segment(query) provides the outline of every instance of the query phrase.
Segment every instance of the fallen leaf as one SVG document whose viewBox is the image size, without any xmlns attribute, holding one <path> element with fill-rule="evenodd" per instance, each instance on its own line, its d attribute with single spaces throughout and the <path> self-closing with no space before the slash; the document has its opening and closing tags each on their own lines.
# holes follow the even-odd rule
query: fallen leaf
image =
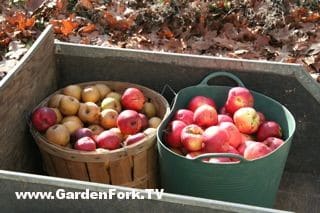
<svg viewBox="0 0 320 213">
<path fill-rule="evenodd" d="M 255 41 L 254 42 L 254 48 L 258 49 L 263 48 L 268 45 L 269 45 L 270 39 L 271 38 L 267 35 L 258 35 Z"/>
<path fill-rule="evenodd" d="M 3 58 L 0 62 L 0 71 L 1 73 L 5 73 L 11 70 L 18 62 L 18 60 L 14 59 L 8 59 L 10 60 Z"/>
<path fill-rule="evenodd" d="M 92 10 L 93 8 L 93 6 L 91 0 L 79 0 L 78 3 L 78 5 L 88 10 Z"/>
<path fill-rule="evenodd" d="M 27 0 L 26 4 L 26 8 L 30 11 L 34 11 L 40 7 L 38 6 L 40 6 L 47 0 Z"/>
<path fill-rule="evenodd" d="M 301 60 L 308 65 L 308 66 L 315 63 L 315 58 L 312 56 L 308 57 L 306 57 Z"/>
<path fill-rule="evenodd" d="M 63 35 L 67 36 L 73 32 L 75 28 L 76 29 L 78 26 L 78 24 L 77 23 L 72 21 L 69 19 L 66 19 L 62 20 L 62 22 L 61 31 Z"/>
<path fill-rule="evenodd" d="M 6 17 L 6 19 L 11 25 L 15 25 L 18 29 L 22 31 L 26 29 L 34 26 L 35 22 L 35 17 L 27 18 L 25 14 L 21 12 L 17 12 L 10 16 Z"/>
<path fill-rule="evenodd" d="M 9 47 L 9 51 L 10 52 L 6 53 L 5 57 L 9 59 L 14 59 L 18 60 L 26 53 L 28 49 L 26 48 L 24 44 L 23 44 L 19 41 L 12 41 L 11 43 L 10 41 Z"/>
<path fill-rule="evenodd" d="M 164 38 L 170 39 L 174 37 L 174 35 L 172 31 L 166 26 L 164 26 L 159 33 L 160 38 L 166 37 Z"/>
<path fill-rule="evenodd" d="M 308 55 L 316 55 L 320 53 L 320 42 L 318 43 L 314 43 L 309 47 L 308 52 L 307 50 Z"/>
<path fill-rule="evenodd" d="M 104 16 L 103 16 L 107 23 L 110 27 L 115 27 L 115 26 L 117 22 L 117 21 L 116 17 L 112 14 L 110 12 L 106 11 L 104 14 Z"/>
<path fill-rule="evenodd" d="M 81 27 L 78 31 L 80 33 L 90 33 L 96 30 L 96 25 L 91 23 L 90 23 L 85 26 Z"/>
<path fill-rule="evenodd" d="M 248 53 L 249 51 L 244 49 L 240 49 L 235 51 L 234 50 L 234 54 L 239 55 L 241 55 L 245 53 Z"/>
</svg>

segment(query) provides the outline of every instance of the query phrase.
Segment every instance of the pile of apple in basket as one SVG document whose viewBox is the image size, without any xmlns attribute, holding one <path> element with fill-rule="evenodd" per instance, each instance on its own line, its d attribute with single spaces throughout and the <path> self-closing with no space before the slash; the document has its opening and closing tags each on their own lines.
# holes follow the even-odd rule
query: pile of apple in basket
<svg viewBox="0 0 320 213">
<path fill-rule="evenodd" d="M 113 150 L 136 143 L 144 138 L 149 134 L 154 134 L 161 120 L 157 115 L 157 111 L 155 105 L 147 100 L 142 91 L 137 88 L 131 87 L 126 89 L 122 94 L 112 91 L 107 85 L 98 83 L 94 85 L 89 85 L 83 88 L 78 85 L 70 85 L 62 89 L 61 93 L 53 95 L 49 100 L 47 106 L 41 106 L 34 110 L 31 116 L 31 121 L 34 128 L 44 135 L 49 142 L 59 145 L 84 151 L 94 151 L 98 148 Z"/>
<path fill-rule="evenodd" d="M 281 128 L 277 122 L 273 121 L 268 121 L 263 113 L 257 111 L 253 108 L 254 104 L 254 97 L 248 89 L 241 87 L 234 87 L 229 90 L 227 99 L 223 107 L 218 110 L 215 101 L 211 98 L 203 96 L 196 96 L 191 99 L 185 109 L 181 109 L 177 110 L 164 132 L 164 140 L 169 147 L 176 153 L 191 159 L 201 154 L 208 153 L 231 153 L 240 155 L 249 160 L 257 159 L 267 155 L 279 147 L 283 144 Z M 211 163 L 226 163 L 233 162 L 238 160 L 234 158 L 222 157 L 206 158 L 203 161 Z"/>
</svg>

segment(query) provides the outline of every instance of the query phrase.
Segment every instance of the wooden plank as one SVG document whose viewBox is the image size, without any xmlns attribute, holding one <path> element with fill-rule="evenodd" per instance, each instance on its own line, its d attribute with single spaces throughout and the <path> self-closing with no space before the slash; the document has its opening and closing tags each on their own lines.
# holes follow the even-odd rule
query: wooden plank
<svg viewBox="0 0 320 213">
<path fill-rule="evenodd" d="M 127 156 L 127 157 L 119 159 L 120 160 L 110 161 L 110 166 L 109 170 L 111 179 L 111 184 L 114 185 L 118 185 L 127 184 L 130 182 L 132 182 L 132 165 L 130 161 L 131 156 Z"/>
<path fill-rule="evenodd" d="M 56 176 L 56 173 L 54 165 L 51 158 L 49 154 L 41 150 L 40 149 L 40 154 L 41 152 L 43 166 L 48 175 L 52 176 Z"/>
<path fill-rule="evenodd" d="M 67 168 L 71 178 L 85 181 L 89 181 L 90 180 L 88 174 L 87 168 L 86 167 L 86 163 L 84 162 L 66 161 Z"/>
<path fill-rule="evenodd" d="M 142 152 L 141 152 L 137 154 L 132 157 L 133 159 L 133 180 L 141 179 L 142 178 L 147 177 L 147 167 L 148 163 L 147 154 L 147 150 Z"/>
<path fill-rule="evenodd" d="M 110 176 L 108 170 L 108 165 L 106 165 L 106 163 L 101 162 L 103 163 L 87 163 L 87 167 L 91 183 L 92 182 L 104 183 L 109 184 L 110 182 Z"/>
<path fill-rule="evenodd" d="M 157 188 L 158 186 L 158 165 L 158 154 L 156 148 L 156 146 L 154 146 L 149 149 L 148 148 L 147 155 L 147 162 L 148 180 L 148 188 Z"/>
<path fill-rule="evenodd" d="M 55 68 L 54 45 L 53 41 L 54 37 L 51 28 L 47 28 L 23 57 L 16 67 L 8 73 L 4 79 L 0 81 L 0 115 L 2 128 L 0 132 L 0 145 L 5 148 L 0 149 L 0 168 L 6 170 L 24 171 L 33 173 L 42 171 L 40 161 L 40 153 L 36 146 L 33 142 L 26 124 L 26 116 L 38 103 L 55 90 L 57 89 L 56 73 Z"/>
<path fill-rule="evenodd" d="M 53 164 L 55 168 L 57 178 L 58 177 L 67 178 L 71 178 L 67 165 L 66 160 L 63 159 L 52 155 L 51 157 Z"/>
</svg>

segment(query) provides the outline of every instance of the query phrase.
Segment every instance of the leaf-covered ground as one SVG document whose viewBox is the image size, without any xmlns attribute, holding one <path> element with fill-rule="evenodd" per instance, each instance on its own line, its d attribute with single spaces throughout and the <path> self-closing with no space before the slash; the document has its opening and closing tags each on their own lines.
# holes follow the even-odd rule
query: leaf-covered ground
<svg viewBox="0 0 320 213">
<path fill-rule="evenodd" d="M 161 51 L 251 59 L 267 60 L 303 64 L 312 75 L 317 77 L 320 72 L 320 0 L 12 0 L 0 7 L 1 14 L 0 19 L 0 54 L 2 58 L 0 62 L 0 73 L 2 67 L 21 57 L 29 43 L 33 41 L 46 24 L 51 23 L 54 27 L 57 39 L 68 42 L 103 46 Z"/>
</svg>

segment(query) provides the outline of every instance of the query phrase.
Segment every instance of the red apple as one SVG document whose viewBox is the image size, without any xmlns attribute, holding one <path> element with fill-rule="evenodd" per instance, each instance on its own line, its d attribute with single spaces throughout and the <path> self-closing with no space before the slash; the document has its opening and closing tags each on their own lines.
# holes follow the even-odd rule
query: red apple
<svg viewBox="0 0 320 213">
<path fill-rule="evenodd" d="M 181 132 L 181 142 L 183 146 L 187 151 L 192 152 L 201 150 L 203 146 L 203 141 L 204 139 L 202 133 L 203 135 L 203 131 L 201 127 L 197 125 L 193 124 L 192 124 L 183 128 Z"/>
<path fill-rule="evenodd" d="M 194 97 L 190 100 L 188 105 L 188 109 L 194 112 L 196 109 L 197 108 L 202 105 L 206 104 L 211 106 L 215 108 L 216 108 L 216 105 L 213 99 L 203 96 L 196 96 Z"/>
<path fill-rule="evenodd" d="M 116 149 L 120 147 L 120 143 L 121 143 L 120 139 L 116 133 L 112 131 L 106 130 L 101 133 L 96 137 L 95 138 L 96 142 L 98 147 L 101 148 L 112 150 Z"/>
<path fill-rule="evenodd" d="M 258 130 L 260 123 L 260 118 L 257 113 L 255 109 L 251 107 L 243 107 L 236 111 L 233 116 L 234 123 L 241 133 L 249 134 L 253 134 L 254 133 Z"/>
<path fill-rule="evenodd" d="M 140 133 L 137 133 L 133 135 L 129 135 L 124 142 L 125 147 L 126 146 L 131 145 L 140 141 L 146 137 L 147 136 L 143 133 L 139 132 Z"/>
<path fill-rule="evenodd" d="M 229 150 L 226 152 L 229 153 L 234 154 L 241 155 L 237 149 L 230 145 L 229 146 Z M 239 159 L 235 158 L 231 158 L 229 159 L 233 162 L 239 162 Z"/>
<path fill-rule="evenodd" d="M 209 105 L 205 104 L 200 106 L 194 111 L 194 115 L 193 117 L 194 123 L 202 127 L 206 127 L 210 126 L 215 125 L 218 123 L 218 119 L 216 109 Z"/>
<path fill-rule="evenodd" d="M 127 88 L 124 92 L 121 98 L 121 103 L 124 107 L 124 108 L 138 111 L 142 110 L 143 107 L 146 99 L 145 98 L 144 94 L 139 89 L 135 88 Z"/>
<path fill-rule="evenodd" d="M 117 125 L 123 134 L 134 134 L 140 131 L 142 126 L 142 122 L 138 112 L 137 112 L 133 110 L 123 110 L 119 115 L 117 119 Z"/>
<path fill-rule="evenodd" d="M 244 151 L 246 148 L 248 146 L 252 143 L 256 143 L 258 142 L 248 140 L 248 141 L 243 142 L 245 143 L 240 144 L 240 145 L 237 149 L 238 153 L 243 156 L 244 155 Z"/>
<path fill-rule="evenodd" d="M 95 141 L 90 137 L 87 136 L 79 138 L 76 142 L 75 141 L 74 148 L 77 150 L 88 151 L 92 151 L 96 150 L 96 145 Z"/>
<path fill-rule="evenodd" d="M 233 123 L 233 119 L 228 115 L 222 114 L 218 114 L 217 119 L 218 117 L 218 124 L 221 124 L 223 122 L 229 122 Z"/>
<path fill-rule="evenodd" d="M 80 128 L 76 130 L 71 136 L 71 141 L 75 141 L 74 142 L 80 139 L 80 138 L 87 137 L 91 137 L 93 135 L 93 131 L 91 129 L 87 128 Z"/>
<path fill-rule="evenodd" d="M 229 90 L 227 100 L 225 105 L 227 112 L 231 113 L 232 114 L 236 112 L 239 109 L 243 107 L 253 107 L 254 103 L 254 99 L 250 91 L 247 89 L 243 87 L 234 87 Z"/>
<path fill-rule="evenodd" d="M 259 128 L 257 134 L 257 140 L 260 141 L 264 141 L 266 138 L 271 137 L 275 137 L 280 138 L 282 137 L 282 133 L 281 128 L 279 124 L 273 121 L 267 121 L 263 123 L 262 123 Z"/>
<path fill-rule="evenodd" d="M 228 112 L 227 113 L 226 106 L 224 106 L 220 108 L 219 113 L 220 114 L 224 115 L 228 115 L 228 116 L 232 117 L 232 114 Z"/>
<path fill-rule="evenodd" d="M 248 135 L 243 133 L 241 133 L 241 139 L 243 144 L 245 141 L 255 141 L 255 139 L 252 135 Z"/>
<path fill-rule="evenodd" d="M 145 114 L 139 113 L 138 113 L 141 120 L 141 130 L 143 130 L 147 128 L 148 128 L 149 124 L 149 120 L 147 116 Z"/>
<path fill-rule="evenodd" d="M 262 143 L 268 146 L 272 151 L 276 149 L 282 145 L 283 143 L 284 145 L 284 141 L 281 139 L 274 137 L 267 137 L 269 138 L 265 139 Z"/>
<path fill-rule="evenodd" d="M 204 151 L 207 152 L 211 153 L 218 152 L 227 152 L 229 148 L 229 146 L 228 142 L 230 138 L 230 137 L 227 131 L 218 126 L 211 126 L 205 130 L 203 135 L 204 137 Z"/>
<path fill-rule="evenodd" d="M 178 120 L 182 121 L 186 124 L 188 125 L 193 123 L 193 119 L 194 115 L 193 111 L 186 109 L 179 109 L 175 114 L 173 120 Z"/>
<path fill-rule="evenodd" d="M 239 151 L 235 148 L 233 146 L 229 145 L 227 153 L 237 154 L 240 155 Z"/>
<path fill-rule="evenodd" d="M 38 132 L 43 132 L 47 130 L 47 129 L 57 123 L 57 116 L 54 110 L 50 108 L 46 107 L 40 107 L 33 111 L 31 118 L 32 123 L 36 130 L 40 131 Z"/>
<path fill-rule="evenodd" d="M 257 111 L 257 113 L 260 118 L 260 124 L 264 123 L 266 120 L 266 119 L 265 115 L 261 112 Z"/>
<path fill-rule="evenodd" d="M 256 143 L 251 143 L 245 148 L 244 153 L 244 158 L 248 160 L 252 160 L 260 158 L 266 155 L 271 152 L 271 150 L 268 146 L 264 144 L 259 142 L 254 142 Z"/>
<path fill-rule="evenodd" d="M 223 122 L 218 126 L 223 129 L 227 131 L 229 135 L 229 137 L 228 144 L 235 148 L 237 148 L 242 142 L 242 136 L 240 132 L 236 126 L 232 123 L 228 122 Z"/>
<path fill-rule="evenodd" d="M 176 148 L 180 147 L 182 146 L 181 141 L 181 133 L 183 128 L 187 125 L 183 122 L 179 120 L 175 120 L 171 122 L 170 122 L 165 132 L 164 137 L 165 142 L 171 147 Z"/>
</svg>

